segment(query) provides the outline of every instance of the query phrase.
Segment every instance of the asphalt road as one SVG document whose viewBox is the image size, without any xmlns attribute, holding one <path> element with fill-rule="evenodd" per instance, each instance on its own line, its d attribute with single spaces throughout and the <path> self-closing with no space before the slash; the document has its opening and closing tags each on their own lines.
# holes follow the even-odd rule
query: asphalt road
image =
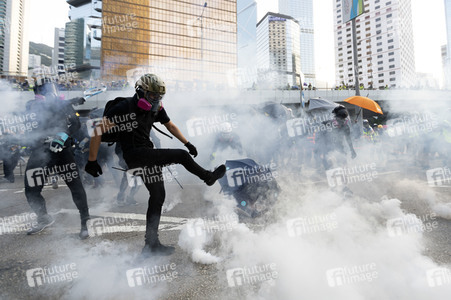
<svg viewBox="0 0 451 300">
<path fill-rule="evenodd" d="M 15 183 L 0 183 L 0 217 L 3 223 L 3 230 L 0 239 L 0 299 L 273 299 L 274 294 L 265 292 L 272 285 L 256 284 L 248 288 L 231 286 L 226 272 L 240 249 L 233 248 L 220 262 L 209 264 L 196 262 L 194 254 L 178 245 L 182 231 L 194 218 L 207 218 L 214 214 L 218 202 L 212 202 L 210 197 L 222 202 L 218 184 L 211 188 L 182 173 L 179 179 L 184 186 L 183 190 L 174 182 L 166 184 L 167 192 L 166 211 L 163 215 L 160 226 L 160 238 L 162 243 L 176 246 L 176 252 L 172 256 L 143 258 L 139 254 L 144 244 L 145 216 L 147 205 L 147 191 L 141 187 L 136 197 L 139 205 L 118 207 L 115 201 L 117 190 L 115 183 L 108 176 L 103 188 L 86 187 L 92 219 L 101 219 L 103 223 L 91 223 L 89 240 L 78 240 L 80 221 L 68 189 L 61 180 L 58 190 L 46 185 L 43 192 L 49 212 L 57 221 L 38 235 L 26 236 L 25 229 L 34 220 L 24 194 L 23 177 L 17 174 Z M 372 182 L 347 184 L 353 194 L 347 196 L 349 203 L 356 201 L 380 202 L 385 197 L 402 199 L 401 207 L 405 212 L 414 214 L 430 224 L 433 228 L 423 233 L 421 255 L 430 259 L 439 266 L 447 267 L 451 266 L 451 220 L 434 215 L 431 209 L 432 197 L 435 204 L 450 204 L 450 186 L 432 188 L 428 187 L 424 177 L 412 167 L 409 178 L 400 178 L 400 172 L 394 163 L 391 168 L 384 168 Z M 299 189 L 329 190 L 325 176 L 306 170 L 302 173 L 279 173 L 277 180 L 285 190 L 294 182 Z M 275 206 L 276 212 L 270 213 L 271 217 L 252 221 L 241 219 L 249 230 L 255 234 L 271 230 L 272 223 L 280 220 L 273 217 L 284 209 Z M 217 237 L 209 241 L 206 247 L 210 253 L 219 255 L 225 253 L 215 250 L 224 247 L 225 240 Z M 146 283 L 142 273 L 156 275 Z M 53 277 L 54 282 L 45 282 L 53 274 L 59 274 Z M 266 251 L 256 245 L 255 253 Z M 317 284 L 313 278 L 311 283 L 302 283 L 307 286 Z M 295 299 L 292 294 L 279 299 Z M 284 270 L 278 270 L 282 281 Z M 279 284 L 286 290 L 293 288 Z M 48 276 L 42 283 L 43 273 Z M 364 299 L 351 296 L 347 299 Z M 411 182 L 416 183 L 416 188 L 412 188 Z M 267 239 L 268 247 L 273 241 Z M 292 257 L 294 266 L 297 257 Z"/>
</svg>

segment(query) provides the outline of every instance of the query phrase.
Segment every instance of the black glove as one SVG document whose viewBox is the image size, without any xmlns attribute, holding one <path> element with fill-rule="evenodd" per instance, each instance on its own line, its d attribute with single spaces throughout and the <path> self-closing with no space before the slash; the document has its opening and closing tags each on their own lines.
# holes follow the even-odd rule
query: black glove
<svg viewBox="0 0 451 300">
<path fill-rule="evenodd" d="M 188 148 L 190 154 L 194 156 L 195 158 L 198 154 L 196 147 L 189 142 L 184 145 Z"/>
<path fill-rule="evenodd" d="M 85 167 L 85 171 L 94 177 L 98 177 L 98 176 L 103 174 L 101 167 L 98 163 L 96 159 L 95 161 L 88 161 L 88 162 Z"/>
</svg>

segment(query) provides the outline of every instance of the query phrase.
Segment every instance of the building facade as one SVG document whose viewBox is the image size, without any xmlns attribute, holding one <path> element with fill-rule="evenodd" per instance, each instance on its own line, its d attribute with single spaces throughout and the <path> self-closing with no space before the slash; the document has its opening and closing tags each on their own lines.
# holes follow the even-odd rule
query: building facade
<svg viewBox="0 0 451 300">
<path fill-rule="evenodd" d="M 69 66 L 74 66 L 75 62 L 75 68 L 71 71 L 76 71 L 82 79 L 96 79 L 100 77 L 100 62 L 101 40 L 100 32 L 102 15 L 101 11 L 102 1 L 92 0 L 66 0 L 70 7 L 69 16 L 70 22 L 66 23 L 65 34 L 65 50 L 64 48 L 65 70 Z"/>
<path fill-rule="evenodd" d="M 256 58 L 257 46 L 257 32 L 256 28 L 257 20 L 257 3 L 253 0 L 237 0 L 237 61 L 238 65 L 237 72 L 230 74 L 232 83 L 229 85 L 242 88 L 248 88 L 257 83 L 257 62 Z"/>
<path fill-rule="evenodd" d="M 446 49 L 442 49 L 442 55 L 444 74 L 444 87 L 448 89 L 451 89 L 451 0 L 445 0 L 445 12 L 446 30 L 447 44 L 443 47 Z"/>
<path fill-rule="evenodd" d="M 198 88 L 208 86 L 227 85 L 227 74 L 232 70 L 236 69 L 237 63 L 236 45 L 237 41 L 237 7 L 236 0 L 228 0 L 205 2 L 196 0 L 178 1 L 154 0 L 138 0 L 131 2 L 127 2 L 115 0 L 102 0 L 101 64 L 102 78 L 110 80 L 134 79 L 142 73 L 150 70 L 161 75 L 168 85 L 172 85 L 189 88 L 193 85 Z"/>
<path fill-rule="evenodd" d="M 0 0 L 0 60 L 1 76 L 4 77 L 12 76 L 17 77 L 26 77 L 28 72 L 29 47 L 28 30 L 28 9 L 29 11 L 28 2 L 30 0 Z"/>
<path fill-rule="evenodd" d="M 302 72 L 305 76 L 305 83 L 308 84 L 316 85 L 315 63 L 314 44 L 314 29 L 313 6 L 313 0 L 279 0 L 279 13 L 291 16 L 292 17 L 297 20 L 300 26 L 301 60 Z"/>
<path fill-rule="evenodd" d="M 365 88 L 404 87 L 411 87 L 415 81 L 415 67 L 411 1 L 407 0 L 365 0 L 364 5 L 364 13 L 356 18 L 357 49 L 359 76 L 359 81 Z M 352 33 L 351 22 L 344 23 L 342 12 L 342 0 L 334 0 L 334 16 L 336 84 L 350 86 L 355 84 L 352 42 Z"/>
<path fill-rule="evenodd" d="M 257 25 L 257 63 L 259 70 L 259 85 L 275 88 L 282 88 L 296 86 L 300 87 L 303 75 L 301 71 L 300 46 L 300 26 L 297 20 L 289 16 L 275 13 L 268 12 Z"/>
<path fill-rule="evenodd" d="M 65 69 L 64 62 L 64 58 L 65 36 L 65 29 L 63 28 L 55 28 L 54 39 L 54 45 L 52 59 L 52 68 L 53 70 L 57 70 L 58 73 L 64 71 Z"/>
</svg>

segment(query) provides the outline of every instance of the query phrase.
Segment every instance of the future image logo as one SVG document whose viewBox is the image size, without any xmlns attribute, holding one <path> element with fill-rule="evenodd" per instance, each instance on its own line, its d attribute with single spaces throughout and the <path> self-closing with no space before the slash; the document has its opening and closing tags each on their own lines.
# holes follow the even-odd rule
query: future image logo
<svg viewBox="0 0 451 300">
<path fill-rule="evenodd" d="M 219 133 L 226 128 L 228 122 L 231 126 L 232 130 L 237 128 L 238 124 L 236 121 L 237 116 L 234 112 L 230 114 L 216 115 L 205 117 L 198 117 L 189 119 L 186 123 L 188 134 L 191 137 L 206 135 L 214 133 Z"/>
<path fill-rule="evenodd" d="M 294 237 L 317 232 L 329 232 L 338 228 L 337 218 L 335 213 L 327 215 L 317 216 L 298 218 L 288 220 L 286 224 L 287 224 L 288 235 L 291 237 Z"/>
<path fill-rule="evenodd" d="M 376 263 L 370 263 L 370 264 L 350 266 L 341 267 L 327 270 L 326 274 L 328 285 L 331 287 L 337 287 L 345 285 L 353 284 L 368 281 L 366 282 L 371 282 L 378 278 L 378 273 L 376 270 Z"/>
<path fill-rule="evenodd" d="M 451 184 L 451 172 L 449 168 L 448 167 L 444 167 L 442 168 L 438 168 L 427 170 L 426 173 L 428 184 L 431 187 L 443 186 L 444 185 Z"/>
<path fill-rule="evenodd" d="M 31 187 L 43 186 L 50 183 L 52 177 L 58 176 L 62 179 L 67 182 L 71 182 L 73 179 L 78 178 L 79 174 L 75 162 L 70 164 L 61 165 L 57 165 L 50 167 L 38 168 L 30 169 L 26 171 L 26 177 L 28 185 Z"/>
<path fill-rule="evenodd" d="M 404 217 L 394 218 L 387 220 L 387 227 L 388 235 L 392 237 L 401 236 L 406 234 L 415 233 L 431 232 L 434 229 L 438 228 L 438 222 L 436 219 L 437 215 L 434 213 L 424 215 L 420 216 L 417 216 L 410 214 Z"/>
<path fill-rule="evenodd" d="M 345 185 L 350 183 L 354 183 L 366 181 L 370 182 L 374 179 L 378 177 L 378 173 L 376 170 L 376 163 L 371 163 L 373 164 L 369 164 L 350 167 L 330 169 L 326 171 L 327 180 L 330 187 L 335 187 Z"/>
<path fill-rule="evenodd" d="M 155 265 L 151 267 L 141 267 L 127 270 L 126 275 L 128 286 L 132 288 L 150 284 L 153 284 L 166 281 L 171 282 L 178 277 L 178 273 L 175 268 L 177 267 L 175 263 L 169 263 L 162 265 Z"/>
<path fill-rule="evenodd" d="M 27 270 L 26 273 L 27 282 L 30 287 L 37 287 L 41 286 L 45 284 L 53 284 L 66 281 L 71 281 L 74 279 L 78 278 L 78 273 L 75 262 L 68 264 L 55 266 L 30 269 Z"/>
<path fill-rule="evenodd" d="M 435 269 L 431 269 L 426 272 L 426 276 L 429 287 L 439 287 L 445 285 L 451 285 L 451 270 L 447 268 L 433 268 Z"/>
<path fill-rule="evenodd" d="M 245 167 L 231 168 L 226 171 L 227 182 L 230 187 L 237 187 L 241 186 L 245 184 L 268 181 L 272 181 L 278 174 L 276 170 L 276 163 L 272 163 L 268 165 L 262 165 Z"/>
<path fill-rule="evenodd" d="M 251 267 L 246 266 L 242 268 L 227 269 L 226 274 L 227 280 L 229 287 L 237 287 L 245 285 L 254 285 L 261 282 L 268 281 L 272 281 L 278 278 L 278 274 L 275 262 L 270 264 L 260 265 L 251 266 Z"/>
</svg>

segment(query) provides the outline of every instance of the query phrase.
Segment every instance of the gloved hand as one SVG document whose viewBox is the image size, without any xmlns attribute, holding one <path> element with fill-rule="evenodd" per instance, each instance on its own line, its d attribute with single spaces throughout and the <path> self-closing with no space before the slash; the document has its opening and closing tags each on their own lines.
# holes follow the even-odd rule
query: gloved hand
<svg viewBox="0 0 451 300">
<path fill-rule="evenodd" d="M 190 154 L 194 156 L 195 158 L 198 154 L 196 147 L 189 142 L 184 145 L 188 148 Z"/>
<path fill-rule="evenodd" d="M 357 155 L 354 149 L 353 151 L 352 149 L 351 156 L 352 159 L 356 158 Z"/>
<path fill-rule="evenodd" d="M 93 161 L 89 161 L 88 159 L 88 162 L 85 167 L 85 171 L 94 177 L 98 177 L 98 176 L 103 174 L 101 166 L 98 164 L 97 160 Z"/>
<path fill-rule="evenodd" d="M 49 148 L 52 152 L 56 153 L 61 152 L 64 148 L 66 142 L 69 137 L 66 133 L 62 132 L 58 133 L 57 132 L 56 136 L 50 139 L 49 140 L 50 144 Z"/>
</svg>

